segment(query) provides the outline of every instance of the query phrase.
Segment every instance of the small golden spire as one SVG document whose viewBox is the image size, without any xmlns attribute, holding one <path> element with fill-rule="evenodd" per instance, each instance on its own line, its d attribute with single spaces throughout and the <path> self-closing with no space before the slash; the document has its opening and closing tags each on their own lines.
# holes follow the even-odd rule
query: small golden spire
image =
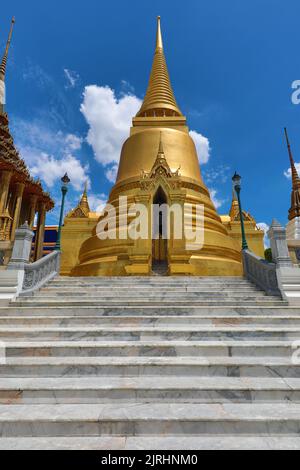
<svg viewBox="0 0 300 470">
<path fill-rule="evenodd" d="M 288 129 L 284 128 L 285 135 L 287 144 L 290 162 L 291 170 L 292 182 L 291 205 L 289 212 L 289 220 L 293 219 L 300 216 L 300 180 L 295 164 L 293 157 L 289 140 L 287 130 Z"/>
<path fill-rule="evenodd" d="M 239 213 L 239 207 L 236 193 L 234 189 L 233 188 L 232 195 L 232 200 L 231 207 L 229 213 L 230 218 L 231 216 L 231 221 L 234 221 L 236 217 Z"/>
<path fill-rule="evenodd" d="M 163 144 L 162 139 L 162 132 L 160 132 L 160 136 L 159 147 L 158 153 L 159 155 L 163 155 L 163 157 L 165 157 L 164 152 Z"/>
<path fill-rule="evenodd" d="M 86 180 L 85 184 L 84 191 L 81 198 L 79 205 L 80 208 L 86 213 L 90 212 L 90 209 L 88 201 L 87 190 L 88 183 Z"/>
<path fill-rule="evenodd" d="M 13 29 L 15 21 L 15 17 L 13 17 L 11 23 L 10 31 L 9 34 L 6 46 L 5 51 L 0 68 L 0 80 L 4 81 L 6 69 L 8 54 L 12 36 Z"/>
<path fill-rule="evenodd" d="M 156 48 L 147 91 L 141 108 L 136 117 L 142 117 L 153 116 L 157 117 L 170 116 L 182 116 L 182 114 L 178 107 L 172 88 L 169 76 L 163 49 L 163 44 L 161 30 L 160 18 L 158 16 L 157 21 Z"/>
</svg>

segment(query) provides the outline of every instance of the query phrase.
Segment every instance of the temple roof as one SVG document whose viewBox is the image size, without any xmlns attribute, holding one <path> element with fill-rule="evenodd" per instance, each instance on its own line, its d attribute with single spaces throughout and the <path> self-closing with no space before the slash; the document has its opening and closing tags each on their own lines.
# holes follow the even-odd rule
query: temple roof
<svg viewBox="0 0 300 470">
<path fill-rule="evenodd" d="M 87 184 L 86 182 L 84 191 L 80 200 L 77 206 L 72 210 L 70 212 L 67 216 L 67 218 L 86 218 L 88 217 L 90 213 L 90 209 L 88 201 L 87 190 Z"/>
<path fill-rule="evenodd" d="M 157 27 L 156 46 L 152 68 L 147 91 L 141 108 L 137 115 L 137 117 L 158 115 L 156 116 L 183 116 L 178 106 L 172 89 L 164 53 L 160 22 L 160 17 L 157 18 Z"/>
<path fill-rule="evenodd" d="M 233 191 L 232 202 L 231 207 L 229 213 L 229 215 L 231 222 L 235 222 L 240 221 L 240 217 L 239 206 L 237 198 L 234 189 Z M 255 223 L 255 221 L 251 214 L 243 210 L 242 211 L 244 221 L 253 222 Z"/>
</svg>

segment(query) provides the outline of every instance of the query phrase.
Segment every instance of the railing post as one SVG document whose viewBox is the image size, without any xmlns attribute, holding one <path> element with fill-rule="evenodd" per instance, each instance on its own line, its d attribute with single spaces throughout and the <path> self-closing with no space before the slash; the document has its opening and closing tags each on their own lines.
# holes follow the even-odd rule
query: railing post
<svg viewBox="0 0 300 470">
<path fill-rule="evenodd" d="M 280 290 L 283 298 L 288 301 L 290 305 L 300 306 L 300 268 L 294 266 L 289 255 L 286 237 L 286 229 L 280 225 L 279 221 L 273 220 L 271 227 L 268 233 L 271 246 L 273 259 L 276 265 L 276 273 Z"/>
<path fill-rule="evenodd" d="M 286 238 L 286 230 L 278 221 L 274 219 L 268 232 L 268 236 L 270 240 L 271 247 L 273 259 L 277 267 L 292 267 L 293 265 L 289 253 Z"/>
<path fill-rule="evenodd" d="M 32 241 L 34 234 L 30 229 L 27 222 L 16 230 L 14 244 L 11 258 L 9 263 L 6 269 L 13 270 L 20 270 L 24 269 L 24 265 L 29 264 L 30 257 L 31 251 Z"/>
</svg>

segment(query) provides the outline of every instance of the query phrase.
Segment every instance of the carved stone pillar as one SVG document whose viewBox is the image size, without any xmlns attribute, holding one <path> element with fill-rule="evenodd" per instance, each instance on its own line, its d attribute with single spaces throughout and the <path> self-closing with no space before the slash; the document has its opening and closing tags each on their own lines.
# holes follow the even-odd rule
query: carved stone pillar
<svg viewBox="0 0 300 470">
<path fill-rule="evenodd" d="M 28 223 L 31 230 L 33 227 L 35 217 L 37 202 L 38 195 L 31 195 L 30 197 L 30 201 L 28 217 Z"/>
<path fill-rule="evenodd" d="M 12 174 L 12 172 L 10 171 L 3 171 L 1 176 L 0 187 L 0 216 L 3 214 L 6 208 L 8 194 L 9 190 L 9 186 Z"/>
<path fill-rule="evenodd" d="M 43 254 L 44 235 L 45 229 L 46 207 L 44 202 L 40 202 L 38 206 L 38 222 L 36 230 L 35 243 L 35 248 L 34 261 L 36 261 L 41 258 L 42 258 Z"/>
<path fill-rule="evenodd" d="M 287 243 L 286 238 L 286 230 L 277 220 L 273 220 L 272 224 L 269 230 L 268 235 L 270 242 L 272 253 L 273 259 L 277 267 L 292 267 L 292 263 L 291 259 L 289 255 Z"/>
<path fill-rule="evenodd" d="M 14 241 L 16 229 L 19 227 L 20 216 L 22 201 L 25 184 L 23 183 L 19 183 L 16 185 L 15 198 L 15 205 L 14 209 L 12 225 L 11 232 L 11 241 Z"/>
</svg>

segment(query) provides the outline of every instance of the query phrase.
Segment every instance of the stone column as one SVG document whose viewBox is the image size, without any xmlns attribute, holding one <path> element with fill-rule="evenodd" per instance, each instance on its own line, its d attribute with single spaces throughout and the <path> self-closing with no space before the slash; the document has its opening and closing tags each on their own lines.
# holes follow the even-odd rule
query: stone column
<svg viewBox="0 0 300 470">
<path fill-rule="evenodd" d="M 15 199 L 15 205 L 12 224 L 11 233 L 11 241 L 14 241 L 15 237 L 15 232 L 19 225 L 21 208 L 24 189 L 26 184 L 22 183 L 18 183 L 16 186 Z"/>
<path fill-rule="evenodd" d="M 3 171 L 2 174 L 0 185 L 0 216 L 3 214 L 6 208 L 8 194 L 9 190 L 9 186 L 12 175 L 12 171 Z"/>
<path fill-rule="evenodd" d="M 28 222 L 30 229 L 32 229 L 34 224 L 35 215 L 36 211 L 37 201 L 38 196 L 36 195 L 32 195 L 30 196 L 29 211 L 28 218 Z"/>
<path fill-rule="evenodd" d="M 35 248 L 34 261 L 36 261 L 41 258 L 42 258 L 43 254 L 44 235 L 45 229 L 46 208 L 44 202 L 40 202 L 38 208 L 38 222 L 36 230 L 35 241 Z"/>
<path fill-rule="evenodd" d="M 278 268 L 285 267 L 292 267 L 292 262 L 289 253 L 286 238 L 286 230 L 279 222 L 274 219 L 270 228 L 268 235 L 270 242 L 272 253 L 273 259 Z"/>
<path fill-rule="evenodd" d="M 284 300 L 288 301 L 290 305 L 300 306 L 300 270 L 298 267 L 294 267 L 290 258 L 286 238 L 286 230 L 275 220 L 273 220 L 271 227 L 268 233 L 270 240 L 273 258 L 273 259 L 276 264 L 276 274 L 280 291 Z"/>
<path fill-rule="evenodd" d="M 26 222 L 26 223 L 16 230 L 15 234 L 15 238 L 12 255 L 10 261 L 8 265 L 8 269 L 24 269 L 24 264 L 28 264 L 29 262 L 31 250 L 32 241 L 33 237 L 33 233 Z"/>
</svg>

